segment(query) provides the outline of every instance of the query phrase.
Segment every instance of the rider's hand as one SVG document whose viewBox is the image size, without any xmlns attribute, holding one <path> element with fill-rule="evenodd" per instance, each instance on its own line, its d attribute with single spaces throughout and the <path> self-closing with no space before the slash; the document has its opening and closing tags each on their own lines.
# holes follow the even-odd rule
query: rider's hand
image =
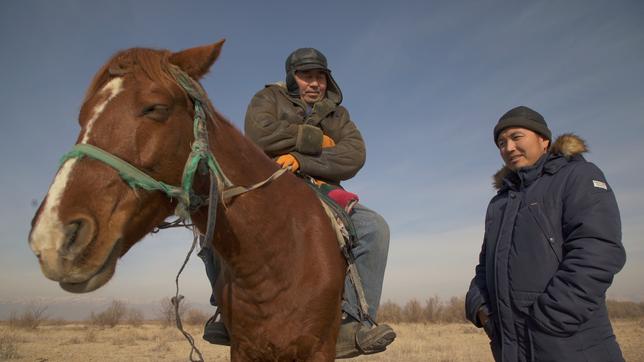
<svg viewBox="0 0 644 362">
<path fill-rule="evenodd" d="M 322 148 L 326 148 L 333 147 L 336 145 L 333 139 L 326 135 L 323 135 L 322 146 Z"/>
<path fill-rule="evenodd" d="M 278 157 L 276 161 L 282 168 L 289 168 L 290 166 L 290 171 L 292 172 L 296 172 L 299 168 L 299 164 L 296 158 L 290 154 L 286 154 Z"/>
</svg>

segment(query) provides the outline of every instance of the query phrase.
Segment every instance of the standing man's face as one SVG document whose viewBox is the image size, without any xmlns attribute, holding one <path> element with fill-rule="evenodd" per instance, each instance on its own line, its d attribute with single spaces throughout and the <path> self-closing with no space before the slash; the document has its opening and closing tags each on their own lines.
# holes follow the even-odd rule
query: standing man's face
<svg viewBox="0 0 644 362">
<path fill-rule="evenodd" d="M 543 155 L 547 152 L 550 141 L 538 134 L 528 129 L 517 127 L 512 127 L 506 129 L 501 132 L 497 140 L 497 145 L 500 151 L 500 154 L 507 167 L 514 171 L 526 167 L 534 165 L 539 159 Z"/>
<path fill-rule="evenodd" d="M 319 69 L 314 69 L 310 70 L 298 71 L 295 74 L 295 79 L 299 89 L 300 98 L 307 104 L 313 104 L 323 99 L 325 95 L 327 87 L 327 82 L 326 71 Z"/>
</svg>

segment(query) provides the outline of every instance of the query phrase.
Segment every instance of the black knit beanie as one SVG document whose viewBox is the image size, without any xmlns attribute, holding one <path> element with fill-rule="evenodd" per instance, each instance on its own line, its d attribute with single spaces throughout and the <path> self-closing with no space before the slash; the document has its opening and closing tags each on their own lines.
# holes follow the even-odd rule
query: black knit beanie
<svg viewBox="0 0 644 362">
<path fill-rule="evenodd" d="M 505 113 L 499 120 L 494 129 L 494 143 L 496 144 L 500 133 L 505 129 L 511 127 L 522 127 L 536 132 L 550 141 L 552 137 L 550 129 L 549 129 L 545 120 L 542 115 L 526 106 L 518 106 Z"/>
</svg>

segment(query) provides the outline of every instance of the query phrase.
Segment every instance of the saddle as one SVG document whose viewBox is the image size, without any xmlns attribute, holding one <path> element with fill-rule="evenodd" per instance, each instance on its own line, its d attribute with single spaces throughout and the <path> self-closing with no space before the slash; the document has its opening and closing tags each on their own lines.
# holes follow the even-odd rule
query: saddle
<svg viewBox="0 0 644 362">
<path fill-rule="evenodd" d="M 349 216 L 353 208 L 359 200 L 358 195 L 344 190 L 342 187 L 321 182 L 309 176 L 302 177 L 308 186 L 313 190 L 324 205 L 329 208 L 333 215 L 329 215 L 335 228 L 340 228 L 340 231 L 343 235 L 346 242 L 349 246 L 353 245 L 357 239 L 357 234 L 352 221 Z"/>
</svg>

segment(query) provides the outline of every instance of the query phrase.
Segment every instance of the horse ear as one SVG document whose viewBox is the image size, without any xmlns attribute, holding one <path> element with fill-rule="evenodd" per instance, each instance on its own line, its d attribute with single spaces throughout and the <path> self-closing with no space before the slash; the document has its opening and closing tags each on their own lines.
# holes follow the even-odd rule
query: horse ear
<svg viewBox="0 0 644 362">
<path fill-rule="evenodd" d="M 209 45 L 191 48 L 174 53 L 169 57 L 169 62 L 177 66 L 193 78 L 195 79 L 199 79 L 206 74 L 219 55 L 225 39 L 222 39 L 217 42 Z"/>
</svg>

